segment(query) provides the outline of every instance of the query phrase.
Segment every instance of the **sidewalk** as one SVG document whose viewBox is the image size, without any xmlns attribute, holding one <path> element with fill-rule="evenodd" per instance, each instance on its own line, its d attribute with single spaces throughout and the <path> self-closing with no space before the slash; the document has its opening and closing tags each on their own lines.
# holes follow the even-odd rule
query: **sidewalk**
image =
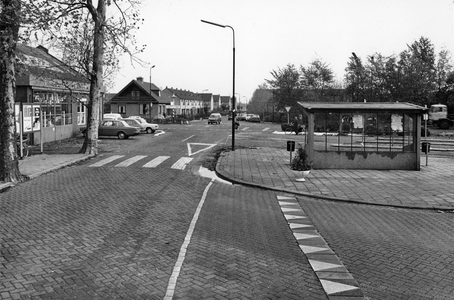
<svg viewBox="0 0 454 300">
<path fill-rule="evenodd" d="M 225 152 L 220 156 L 217 166 L 217 173 L 220 177 L 233 182 L 279 191 L 331 200 L 400 207 L 445 210 L 454 210 L 454 160 L 449 158 L 441 158 L 429 157 L 427 166 L 425 166 L 425 157 L 421 159 L 421 171 L 392 170 L 388 171 L 376 170 L 350 170 L 342 169 L 312 170 L 305 182 L 296 182 L 294 173 L 289 169 L 289 155 L 286 149 L 281 149 L 264 147 L 260 148 L 237 149 L 233 151 Z"/>
<path fill-rule="evenodd" d="M 26 158 L 19 161 L 19 169 L 21 173 L 29 178 L 34 178 L 41 175 L 76 163 L 87 159 L 93 156 L 89 154 L 39 154 L 37 155 L 32 155 Z M 4 189 L 10 187 L 15 185 L 10 183 L 0 182 L 0 191 Z"/>
<path fill-rule="evenodd" d="M 454 210 L 454 191 L 452 187 L 454 180 L 454 160 L 449 158 L 441 158 L 429 157 L 429 164 L 425 167 L 425 156 L 421 161 L 421 171 L 411 171 L 349 170 L 342 169 L 326 170 L 312 170 L 305 182 L 296 182 L 294 173 L 289 169 L 289 153 L 284 149 L 262 147 L 264 148 L 250 148 L 224 152 L 220 157 L 217 164 L 216 172 L 222 178 L 232 182 L 300 195 L 309 196 L 323 199 L 400 207 L 445 210 Z M 31 156 L 20 161 L 20 171 L 30 178 L 88 159 L 92 155 L 82 154 L 41 154 Z M 0 190 L 9 187 L 13 184 L 0 182 Z"/>
</svg>

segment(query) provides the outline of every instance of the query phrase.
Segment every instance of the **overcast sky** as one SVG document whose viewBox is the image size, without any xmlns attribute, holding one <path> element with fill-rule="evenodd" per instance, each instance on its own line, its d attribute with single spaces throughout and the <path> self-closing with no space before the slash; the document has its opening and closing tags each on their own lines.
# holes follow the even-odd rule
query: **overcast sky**
<svg viewBox="0 0 454 300">
<path fill-rule="evenodd" d="M 118 92 L 133 79 L 141 75 L 148 83 L 150 74 L 150 66 L 155 65 L 151 72 L 152 82 L 164 90 L 165 86 L 200 92 L 204 91 L 215 94 L 232 95 L 233 43 L 232 30 L 201 23 L 201 19 L 232 26 L 235 30 L 236 66 L 235 94 L 242 101 L 250 100 L 255 89 L 267 79 L 272 79 L 270 72 L 290 64 L 307 66 L 312 59 L 319 58 L 330 66 L 337 78 L 342 79 L 349 56 L 354 52 L 362 59 L 377 52 L 386 55 L 398 54 L 422 36 L 429 38 L 434 45 L 437 53 L 444 48 L 454 53 L 454 0 L 225 0 L 143 0 L 142 16 L 146 21 L 137 34 L 137 42 L 148 46 L 140 58 L 151 65 L 144 67 L 136 64 L 132 67 L 127 57 L 123 61 L 112 92 Z"/>
</svg>

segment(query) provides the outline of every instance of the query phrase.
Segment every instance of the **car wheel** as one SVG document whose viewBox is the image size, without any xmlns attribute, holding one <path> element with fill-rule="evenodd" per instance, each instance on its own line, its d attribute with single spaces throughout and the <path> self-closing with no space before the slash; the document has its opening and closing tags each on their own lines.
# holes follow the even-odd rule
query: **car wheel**
<svg viewBox="0 0 454 300">
<path fill-rule="evenodd" d="M 126 139 L 127 137 L 127 135 L 123 132 L 118 132 L 117 136 L 118 136 L 119 139 Z"/>
<path fill-rule="evenodd" d="M 445 120 L 440 122 L 439 121 L 438 127 L 441 129 L 449 129 L 450 125 L 449 121 Z"/>
<path fill-rule="evenodd" d="M 155 131 L 151 128 L 147 128 L 146 131 L 148 134 L 151 134 Z"/>
</svg>

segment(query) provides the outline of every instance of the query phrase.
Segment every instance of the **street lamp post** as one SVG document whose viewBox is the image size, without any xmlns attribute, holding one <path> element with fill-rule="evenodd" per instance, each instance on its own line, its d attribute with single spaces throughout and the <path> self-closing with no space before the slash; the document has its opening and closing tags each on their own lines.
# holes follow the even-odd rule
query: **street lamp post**
<svg viewBox="0 0 454 300">
<path fill-rule="evenodd" d="M 152 66 L 151 66 L 149 70 L 150 70 L 149 75 L 150 85 L 149 89 L 150 97 L 151 99 L 152 98 L 151 89 L 152 85 L 151 78 L 151 70 L 156 66 L 154 65 Z M 152 111 L 151 113 L 152 107 L 152 102 L 150 98 L 150 104 L 149 110 L 150 118 L 150 123 L 152 120 Z"/>
<path fill-rule="evenodd" d="M 234 28 L 228 25 L 223 25 L 204 20 L 200 20 L 203 22 L 212 25 L 220 27 L 225 28 L 227 27 L 231 29 L 233 34 L 233 82 L 232 103 L 232 109 L 233 107 L 232 116 L 232 151 L 235 151 L 235 104 L 235 54 L 235 35 Z"/>
</svg>

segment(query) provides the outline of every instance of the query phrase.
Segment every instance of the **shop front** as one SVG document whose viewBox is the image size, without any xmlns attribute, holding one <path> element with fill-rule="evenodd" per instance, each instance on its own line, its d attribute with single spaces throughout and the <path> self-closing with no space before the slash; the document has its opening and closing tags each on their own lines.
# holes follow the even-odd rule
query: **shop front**
<svg viewBox="0 0 454 300">
<path fill-rule="evenodd" d="M 16 122 L 16 133 L 27 137 L 30 144 L 38 144 L 70 138 L 79 134 L 79 128 L 86 125 L 87 112 L 86 105 L 89 94 L 89 82 L 79 74 L 59 60 L 48 53 L 47 49 L 40 47 L 34 48 L 19 44 L 18 49 L 20 53 L 19 74 L 17 81 L 15 110 Z"/>
</svg>

